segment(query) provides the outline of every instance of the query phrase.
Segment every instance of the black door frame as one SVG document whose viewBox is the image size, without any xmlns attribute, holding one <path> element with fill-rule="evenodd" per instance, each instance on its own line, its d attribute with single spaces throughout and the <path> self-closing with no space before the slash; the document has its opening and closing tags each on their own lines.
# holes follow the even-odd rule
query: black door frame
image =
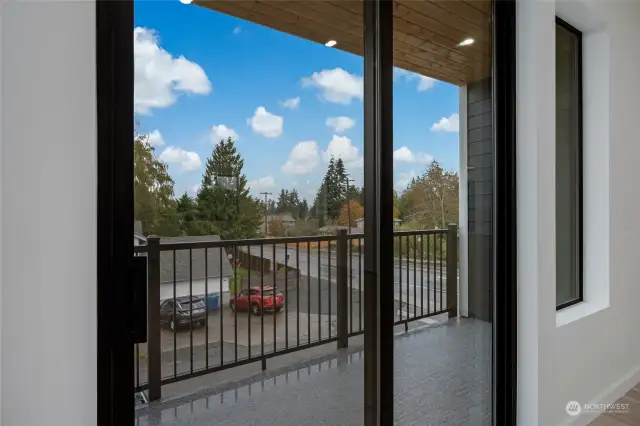
<svg viewBox="0 0 640 426">
<path fill-rule="evenodd" d="M 124 301 L 131 300 L 133 251 L 133 147 L 132 142 L 134 125 L 133 92 L 134 88 L 133 35 L 133 0 L 96 0 L 97 125 L 98 211 L 97 223 L 98 235 L 97 260 L 98 348 L 97 371 L 97 425 L 102 426 L 115 426 L 134 425 L 134 398 L 133 391 L 134 369 L 132 325 L 133 321 L 133 310 L 113 309 Z"/>
<path fill-rule="evenodd" d="M 97 94 L 98 128 L 98 301 L 98 390 L 98 426 L 122 426 L 133 423 L 134 417 L 132 337 L 133 312 L 115 311 L 116 301 L 131 300 L 131 278 L 133 251 L 131 240 L 133 233 L 133 158 L 132 141 L 134 125 L 133 1 L 96 0 Z M 365 226 L 366 238 L 377 243 L 365 245 L 365 331 L 365 386 L 365 425 L 370 426 L 391 426 L 393 422 L 393 287 L 380 284 L 393 279 L 393 262 L 390 256 L 383 256 L 380 247 L 391 247 L 393 239 L 392 216 L 393 164 L 392 159 L 393 141 L 393 39 L 392 0 L 364 0 L 365 32 L 365 97 L 365 211 L 369 212 Z M 493 46 L 492 64 L 494 172 L 493 368 L 493 425 L 515 425 L 517 370 L 516 226 L 515 123 L 516 45 L 515 0 L 494 0 L 492 8 Z"/>
</svg>

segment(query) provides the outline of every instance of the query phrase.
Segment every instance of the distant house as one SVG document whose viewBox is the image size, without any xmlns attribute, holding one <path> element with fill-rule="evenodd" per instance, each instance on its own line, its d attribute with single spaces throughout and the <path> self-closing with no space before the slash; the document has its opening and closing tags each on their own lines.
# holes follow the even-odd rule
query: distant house
<svg viewBox="0 0 640 426">
<path fill-rule="evenodd" d="M 135 221 L 134 224 L 134 246 L 145 245 L 147 240 L 143 233 L 143 226 L 141 221 Z"/>
<path fill-rule="evenodd" d="M 356 227 L 353 227 L 349 230 L 347 226 L 337 225 L 328 225 L 318 229 L 319 235 L 328 236 L 333 236 L 337 234 L 338 230 L 346 230 L 352 234 L 361 233 L 363 230 Z"/>
<path fill-rule="evenodd" d="M 189 250 L 176 250 L 174 259 L 174 251 L 160 251 L 160 299 L 164 300 L 169 298 L 192 295 L 199 296 L 222 293 L 223 297 L 229 290 L 229 281 L 233 274 L 233 269 L 228 254 L 224 248 L 207 248 L 207 259 L 205 259 L 205 249 L 191 249 L 191 260 Z M 160 245 L 166 244 L 221 241 L 220 236 L 216 235 L 203 236 L 160 237 Z M 147 239 L 143 233 L 141 222 L 135 222 L 134 227 L 134 246 L 147 245 Z"/>
<path fill-rule="evenodd" d="M 356 226 L 360 231 L 361 233 L 364 228 L 364 218 L 360 218 L 355 221 L 356 222 Z M 394 218 L 393 221 L 393 227 L 396 228 L 402 224 L 402 220 L 397 218 Z"/>
<path fill-rule="evenodd" d="M 267 234 L 270 232 L 269 228 L 271 223 L 274 221 L 281 221 L 285 229 L 289 229 L 295 227 L 296 221 L 292 214 L 287 212 L 282 212 L 284 213 L 270 214 L 266 216 L 266 226 L 265 223 L 265 218 L 263 218 L 258 232 L 262 234 Z"/>
<path fill-rule="evenodd" d="M 174 267 L 173 251 L 162 251 L 160 257 L 160 298 L 163 300 L 174 297 L 174 279 L 175 281 L 175 293 L 177 297 L 190 294 L 202 296 L 206 294 L 219 293 L 226 294 L 229 290 L 229 281 L 233 274 L 233 269 L 225 248 L 208 248 L 207 257 L 205 261 L 205 249 L 191 249 L 191 264 L 189 256 L 190 250 L 175 250 L 175 272 Z M 160 244 L 221 241 L 220 236 L 216 235 L 198 236 L 164 237 L 160 239 Z"/>
</svg>

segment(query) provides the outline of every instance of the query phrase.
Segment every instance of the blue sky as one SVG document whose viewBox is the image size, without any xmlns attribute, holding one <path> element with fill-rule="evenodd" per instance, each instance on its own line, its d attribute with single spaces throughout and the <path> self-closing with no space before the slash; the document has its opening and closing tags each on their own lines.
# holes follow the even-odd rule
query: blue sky
<svg viewBox="0 0 640 426">
<path fill-rule="evenodd" d="M 362 78 L 364 61 L 360 57 L 193 5 L 185 5 L 177 1 L 136 2 L 134 35 L 136 70 L 135 108 L 140 132 L 149 135 L 158 157 L 168 162 L 177 196 L 186 191 L 193 195 L 214 142 L 229 135 L 237 139 L 237 146 L 245 161 L 244 171 L 254 194 L 263 191 L 277 192 L 282 188 L 296 188 L 311 203 L 330 156 L 342 157 L 357 185 L 362 183 L 363 127 Z M 445 168 L 458 170 L 458 87 L 400 70 L 396 70 L 394 90 L 394 177 L 397 190 L 401 190 L 412 175 L 420 174 L 429 160 L 435 157 Z"/>
</svg>

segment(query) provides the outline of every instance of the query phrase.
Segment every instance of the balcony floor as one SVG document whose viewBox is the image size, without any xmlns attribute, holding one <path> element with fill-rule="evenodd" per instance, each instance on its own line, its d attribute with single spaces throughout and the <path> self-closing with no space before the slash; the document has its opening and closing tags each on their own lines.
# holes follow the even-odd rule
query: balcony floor
<svg viewBox="0 0 640 426">
<path fill-rule="evenodd" d="M 330 357 L 300 362 L 276 371 L 266 371 L 259 376 L 169 401 L 157 403 L 137 411 L 137 426 L 210 425 L 222 426 L 251 425 L 334 425 L 338 426 L 363 424 L 363 404 L 364 356 L 360 345 L 353 344 L 347 349 L 337 351 Z M 399 425 L 459 425 L 482 426 L 491 424 L 491 324 L 476 320 L 460 319 L 397 335 L 395 342 L 395 423 Z"/>
</svg>

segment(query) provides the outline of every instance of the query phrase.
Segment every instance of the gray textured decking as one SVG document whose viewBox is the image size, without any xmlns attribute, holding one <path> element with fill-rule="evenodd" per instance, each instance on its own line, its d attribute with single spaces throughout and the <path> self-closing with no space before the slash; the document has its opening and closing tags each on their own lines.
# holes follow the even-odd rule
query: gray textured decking
<svg viewBox="0 0 640 426">
<path fill-rule="evenodd" d="M 324 425 L 347 426 L 363 424 L 363 374 L 364 358 L 361 347 L 352 347 L 336 352 L 334 357 L 305 362 L 272 372 L 267 371 L 259 377 L 225 385 L 221 387 L 171 401 L 156 404 L 138 411 L 136 425 L 141 426 L 173 426 L 300 425 Z M 491 325 L 480 321 L 460 319 L 398 336 L 395 341 L 395 424 L 400 425 L 430 425 L 439 426 L 456 425 L 482 426 L 491 424 Z"/>
</svg>

